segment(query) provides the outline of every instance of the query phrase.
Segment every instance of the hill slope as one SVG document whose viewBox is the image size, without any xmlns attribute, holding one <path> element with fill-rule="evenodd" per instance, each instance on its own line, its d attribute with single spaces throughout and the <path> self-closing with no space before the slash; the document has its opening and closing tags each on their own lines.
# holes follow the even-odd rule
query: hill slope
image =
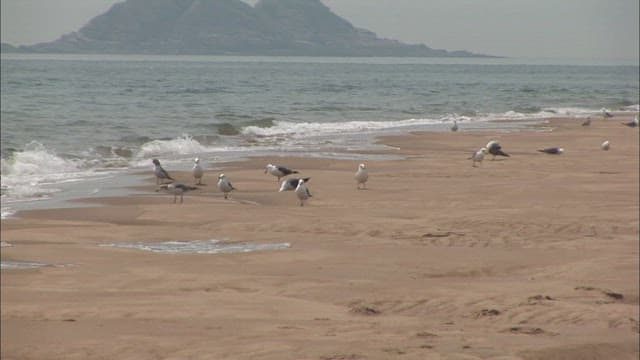
<svg viewBox="0 0 640 360">
<path fill-rule="evenodd" d="M 282 55 L 325 56 L 479 56 L 465 51 L 450 52 L 443 50 L 432 49 L 424 45 L 408 45 L 392 40 L 378 38 L 373 32 L 356 28 L 346 20 L 336 15 L 319 0 L 261 0 L 253 7 L 240 0 L 127 0 L 112 7 L 105 13 L 94 18 L 86 25 L 77 31 L 63 36 L 55 41 L 22 47 L 35 52 L 89 53 L 186 54 Z"/>
</svg>

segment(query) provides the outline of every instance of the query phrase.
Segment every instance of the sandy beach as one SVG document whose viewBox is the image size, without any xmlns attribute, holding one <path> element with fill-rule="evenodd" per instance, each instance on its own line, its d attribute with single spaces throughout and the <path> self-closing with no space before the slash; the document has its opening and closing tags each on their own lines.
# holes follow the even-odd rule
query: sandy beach
<svg viewBox="0 0 640 360">
<path fill-rule="evenodd" d="M 38 210 L 21 213 L 18 219 L 2 220 L 3 261 L 22 261 L 58 265 L 26 270 L 1 270 L 1 355 L 3 359 L 255 359 L 267 360 L 460 359 L 637 359 L 639 354 L 639 164 L 638 129 L 620 125 L 631 118 L 617 116 L 610 120 L 595 119 L 588 128 L 578 119 L 557 120 L 519 132 L 482 131 L 449 133 L 435 132 L 380 138 L 390 154 L 404 156 L 405 160 L 367 161 L 370 176 L 366 190 L 357 190 L 353 177 L 359 161 L 307 158 L 259 158 L 219 165 L 237 189 L 226 201 L 216 187 L 218 171 L 206 171 L 202 187 L 185 195 L 183 204 L 173 204 L 173 196 L 157 192 L 151 170 L 145 195 L 94 200 L 96 207 Z M 286 249 L 222 254 L 169 254 L 99 245 L 203 240 L 216 239 L 231 243 L 290 244 Z M 262 171 L 269 162 L 291 167 L 312 178 L 307 185 L 314 196 L 301 208 L 293 192 L 279 193 L 276 178 Z M 493 160 L 490 155 L 475 169 L 467 157 L 494 138 L 511 157 Z M 546 155 L 535 150 L 553 146 L 565 147 L 563 155 Z M 180 181 L 193 184 L 189 174 L 169 170 Z M 609 152 L 599 149 L 605 139 L 612 143 Z"/>
</svg>

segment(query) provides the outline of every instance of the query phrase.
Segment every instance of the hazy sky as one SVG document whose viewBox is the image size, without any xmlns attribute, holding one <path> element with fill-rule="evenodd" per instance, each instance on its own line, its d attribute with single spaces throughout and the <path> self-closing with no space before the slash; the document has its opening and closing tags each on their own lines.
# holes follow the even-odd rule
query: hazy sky
<svg viewBox="0 0 640 360">
<path fill-rule="evenodd" d="M 516 57 L 624 59 L 639 59 L 639 0 L 321 0 L 337 14 L 349 20 L 353 25 L 371 30 L 381 37 L 394 39 L 409 43 L 422 43 L 434 48 L 452 50 L 468 50 L 478 53 Z M 95 16 L 104 12 L 112 5 L 123 0 L 1 0 L 1 41 L 17 45 L 56 40 L 60 35 L 77 30 Z"/>
</svg>

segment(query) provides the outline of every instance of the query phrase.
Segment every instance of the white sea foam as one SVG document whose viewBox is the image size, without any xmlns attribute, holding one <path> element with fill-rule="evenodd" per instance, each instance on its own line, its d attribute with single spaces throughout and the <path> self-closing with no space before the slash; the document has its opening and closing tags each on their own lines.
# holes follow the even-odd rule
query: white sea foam
<svg viewBox="0 0 640 360">
<path fill-rule="evenodd" d="M 137 154 L 137 158 L 142 158 L 159 157 L 163 155 L 185 155 L 206 152 L 208 149 L 190 136 L 186 134 L 174 139 L 162 140 L 154 140 L 143 144 Z"/>
<path fill-rule="evenodd" d="M 14 270 L 27 269 L 31 269 L 45 267 L 51 265 L 41 263 L 33 262 L 8 261 L 1 261 L 0 264 L 0 269 L 5 270 L 9 270 L 16 269 Z"/>
<path fill-rule="evenodd" d="M 2 218 L 12 216 L 13 210 L 6 204 L 16 202 L 46 199 L 61 190 L 60 185 L 77 182 L 90 178 L 104 177 L 107 172 L 98 172 L 93 168 L 87 167 L 87 160 L 79 159 L 65 159 L 38 142 L 31 142 L 25 146 L 23 151 L 14 152 L 10 159 L 1 158 L 2 173 L 1 177 L 2 195 Z"/>
<path fill-rule="evenodd" d="M 347 133 L 370 132 L 417 127 L 436 124 L 441 121 L 433 119 L 408 119 L 397 121 L 361 121 L 339 122 L 314 123 L 306 122 L 275 121 L 274 126 L 265 128 L 254 126 L 250 126 L 243 128 L 242 132 L 244 135 L 267 136 L 294 136 L 299 137 L 323 135 Z"/>
<path fill-rule="evenodd" d="M 100 246 L 108 247 L 127 248 L 162 253 L 186 253 L 207 254 L 230 253 L 243 253 L 247 252 L 285 249 L 290 247 L 290 243 L 269 243 L 265 244 L 245 243 L 224 243 L 218 240 L 213 239 L 209 240 L 179 241 L 172 241 L 157 243 L 150 243 L 146 244 L 140 243 L 124 243 L 102 244 Z"/>
<path fill-rule="evenodd" d="M 242 134 L 263 137 L 281 136 L 299 138 L 321 136 L 325 135 L 370 132 L 379 132 L 403 130 L 428 129 L 445 122 L 452 122 L 456 120 L 460 122 L 486 122 L 496 120 L 531 120 L 564 116 L 585 116 L 596 113 L 597 110 L 574 108 L 547 108 L 535 113 L 525 113 L 514 111 L 509 111 L 502 113 L 479 114 L 475 116 L 469 116 L 454 114 L 450 114 L 437 118 L 416 118 L 394 121 L 359 121 L 314 123 L 306 122 L 274 121 L 274 126 L 268 127 L 248 126 L 242 129 Z"/>
</svg>

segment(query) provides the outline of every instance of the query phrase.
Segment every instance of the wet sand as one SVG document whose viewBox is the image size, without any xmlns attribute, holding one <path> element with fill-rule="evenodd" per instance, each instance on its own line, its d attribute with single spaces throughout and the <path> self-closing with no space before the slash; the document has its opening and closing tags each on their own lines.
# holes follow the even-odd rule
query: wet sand
<svg viewBox="0 0 640 360">
<path fill-rule="evenodd" d="M 586 128 L 576 119 L 559 120 L 521 132 L 468 132 L 446 133 L 418 133 L 379 139 L 407 160 L 366 162 L 370 175 L 366 190 L 357 190 L 353 176 L 359 162 L 327 159 L 289 158 L 261 158 L 221 165 L 237 190 L 226 201 L 215 187 L 217 172 L 207 171 L 203 180 L 206 185 L 184 196 L 184 204 L 173 204 L 173 196 L 155 192 L 155 180 L 149 172 L 147 195 L 101 199 L 98 207 L 40 210 L 20 213 L 21 219 L 2 220 L 2 241 L 13 245 L 2 247 L 2 260 L 61 265 L 28 270 L 1 270 L 2 359 L 323 359 L 638 359 L 639 302 L 639 165 L 638 130 L 619 124 L 629 119 L 617 116 L 609 120 L 595 120 Z M 150 243 L 209 239 L 254 243 L 291 243 L 288 249 L 226 254 L 168 254 L 100 246 L 104 244 Z M 275 177 L 262 173 L 267 162 L 290 166 L 308 177 L 313 198 L 301 208 L 293 192 L 279 193 Z M 478 168 L 471 167 L 470 154 L 494 138 L 511 157 L 492 160 L 490 154 Z M 561 145 L 567 152 L 556 156 L 539 153 L 535 149 Z M 174 173 L 180 181 L 192 183 L 188 173 Z M 611 141 L 611 151 L 600 150 L 603 140 Z"/>
</svg>

